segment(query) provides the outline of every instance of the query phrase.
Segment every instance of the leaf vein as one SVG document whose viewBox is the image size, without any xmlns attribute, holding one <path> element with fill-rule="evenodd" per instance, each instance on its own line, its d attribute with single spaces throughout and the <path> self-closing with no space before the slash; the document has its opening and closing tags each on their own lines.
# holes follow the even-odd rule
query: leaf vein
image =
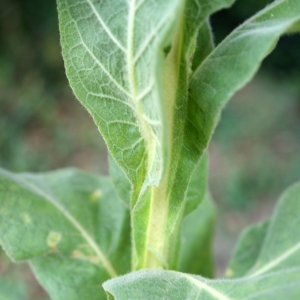
<svg viewBox="0 0 300 300">
<path fill-rule="evenodd" d="M 89 234 L 75 218 L 70 214 L 68 210 L 66 210 L 64 206 L 63 206 L 54 198 L 49 195 L 48 195 L 39 188 L 33 184 L 24 179 L 19 178 L 19 181 L 31 189 L 31 191 L 41 196 L 46 200 L 51 203 L 69 220 L 80 233 L 81 235 L 87 242 L 95 252 L 97 256 L 98 256 L 104 267 L 111 277 L 115 277 L 118 276 L 117 272 L 116 272 L 108 258 L 105 255 L 100 248 Z"/>
<path fill-rule="evenodd" d="M 250 275 L 248 278 L 252 278 L 260 275 L 267 272 L 273 268 L 279 265 L 279 264 L 287 259 L 300 249 L 300 242 L 298 243 L 290 249 L 285 252 L 281 255 L 279 256 L 275 259 L 270 262 L 266 265 Z"/>
<path fill-rule="evenodd" d="M 93 12 L 97 19 L 108 35 L 118 47 L 120 49 L 125 53 L 126 53 L 126 49 L 124 47 L 116 38 L 107 26 L 96 9 L 94 5 L 91 0 L 86 0 L 89 5 L 91 8 Z"/>
<path fill-rule="evenodd" d="M 132 97 L 129 92 L 122 87 L 113 77 L 94 54 L 88 47 L 83 40 L 83 39 L 77 24 L 75 20 L 73 20 L 75 25 L 81 42 L 83 47 L 84 47 L 87 52 L 92 58 L 95 62 L 102 70 L 107 76 L 116 86 L 116 87 L 126 95 L 131 98 Z"/>
</svg>

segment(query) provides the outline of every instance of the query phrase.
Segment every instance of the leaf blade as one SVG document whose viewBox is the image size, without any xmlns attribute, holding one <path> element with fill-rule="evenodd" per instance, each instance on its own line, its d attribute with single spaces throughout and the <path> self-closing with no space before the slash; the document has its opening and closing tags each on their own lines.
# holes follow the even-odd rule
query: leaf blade
<svg viewBox="0 0 300 300">
<path fill-rule="evenodd" d="M 73 169 L 67 169 L 38 175 L 28 174 L 13 174 L 0 169 L 0 200 L 2 208 L 0 214 L 0 242 L 8 254 L 18 260 L 29 260 L 37 272 L 37 276 L 48 291 L 55 299 L 68 299 L 66 295 L 71 294 L 70 299 L 81 299 L 74 296 L 74 292 L 85 298 L 95 289 L 100 296 L 86 299 L 106 299 L 100 283 L 105 280 L 130 270 L 130 231 L 129 212 L 119 199 L 115 192 L 109 179 L 101 178 Z M 73 282 L 78 282 L 77 288 L 70 288 Z M 88 283 L 89 281 L 98 282 L 94 287 Z M 59 281 L 61 286 L 58 290 L 54 288 Z M 72 265 L 75 272 L 69 272 Z M 79 275 L 75 270 L 81 270 Z"/>
<path fill-rule="evenodd" d="M 263 222 L 263 223 L 251 226 L 246 229 L 241 235 L 233 255 L 231 259 L 225 275 L 229 278 L 236 277 L 241 277 L 247 274 L 248 271 L 254 266 L 257 259 L 259 255 L 265 239 L 269 225 L 268 221 Z"/>
</svg>

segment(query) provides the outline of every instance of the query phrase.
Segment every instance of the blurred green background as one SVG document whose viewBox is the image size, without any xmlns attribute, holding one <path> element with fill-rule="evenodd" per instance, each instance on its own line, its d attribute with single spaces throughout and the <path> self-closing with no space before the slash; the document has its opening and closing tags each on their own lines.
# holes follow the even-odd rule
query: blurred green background
<svg viewBox="0 0 300 300">
<path fill-rule="evenodd" d="M 24 0 L 0 0 L 0 166 L 16 172 L 28 171 L 33 172 L 43 171 L 70 166 L 75 166 L 100 174 L 107 174 L 106 147 L 91 118 L 73 96 L 65 75 L 60 50 L 56 5 L 55 1 Z M 235 240 L 240 230 L 250 223 L 268 217 L 277 198 L 286 187 L 300 178 L 300 45 L 300 35 L 281 38 L 276 49 L 264 62 L 260 71 L 251 83 L 235 95 L 223 114 L 210 146 L 210 189 L 219 208 L 219 225 L 215 247 L 217 271 L 219 275 L 226 263 Z M 1 253 L 0 268 L 0 286 L 6 286 L 8 294 L 15 293 L 15 299 L 47 299 L 46 294 L 35 282 L 31 273 L 25 265 L 12 266 Z M 214 15 L 211 21 L 215 35 L 216 43 L 220 42 L 229 32 L 271 1 L 261 0 L 238 0 L 231 10 L 224 10 Z M 10 289 L 14 277 L 18 282 L 18 288 Z"/>
</svg>

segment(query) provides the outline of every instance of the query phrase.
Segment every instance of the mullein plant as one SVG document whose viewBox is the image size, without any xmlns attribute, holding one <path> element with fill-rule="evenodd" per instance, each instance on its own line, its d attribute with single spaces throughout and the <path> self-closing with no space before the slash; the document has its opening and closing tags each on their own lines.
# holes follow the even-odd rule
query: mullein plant
<svg viewBox="0 0 300 300">
<path fill-rule="evenodd" d="M 93 118 L 108 147 L 110 177 L 100 177 L 75 169 L 67 169 L 38 174 L 25 173 L 15 174 L 4 170 L 0 170 L 0 242 L 9 257 L 15 261 L 28 260 L 37 278 L 54 300 L 151 299 L 196 299 L 203 300 L 278 299 L 300 300 L 300 184 L 295 184 L 282 195 L 272 218 L 264 223 L 252 226 L 242 233 L 224 279 L 213 279 L 211 244 L 214 225 L 214 207 L 206 188 L 207 174 L 207 148 L 223 108 L 233 94 L 251 80 L 263 59 L 271 52 L 282 34 L 293 34 L 300 30 L 300 0 L 279 0 L 271 4 L 236 29 L 215 48 L 209 19 L 211 14 L 232 4 L 233 0 L 57 0 L 62 50 L 67 76 L 75 95 Z"/>
</svg>

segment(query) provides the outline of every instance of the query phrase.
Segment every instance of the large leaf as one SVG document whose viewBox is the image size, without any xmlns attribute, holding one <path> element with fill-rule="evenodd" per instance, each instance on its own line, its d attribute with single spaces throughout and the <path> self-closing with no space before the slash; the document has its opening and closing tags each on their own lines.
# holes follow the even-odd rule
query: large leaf
<svg viewBox="0 0 300 300">
<path fill-rule="evenodd" d="M 29 260 L 32 265 L 39 280 L 45 287 L 54 299 L 74 300 L 78 299 L 106 299 L 100 283 L 117 275 L 127 273 L 130 269 L 130 234 L 129 211 L 119 199 L 109 179 L 96 177 L 74 169 L 68 169 L 38 175 L 28 174 L 17 175 L 1 170 L 0 175 L 0 242 L 10 257 L 15 261 L 24 260 Z"/>
<path fill-rule="evenodd" d="M 167 50 L 163 50 L 170 45 L 182 0 L 154 1 L 133 1 L 58 0 L 58 6 L 62 48 L 68 77 L 76 95 L 89 111 L 101 131 L 114 158 L 124 171 L 130 180 L 138 186 L 142 185 L 147 175 L 147 184 L 158 184 L 165 165 L 163 152 L 169 152 L 167 138 L 170 133 L 163 99 L 162 84 L 163 61 Z"/>
<path fill-rule="evenodd" d="M 77 97 L 85 106 L 93 117 L 101 132 L 115 161 L 122 169 L 132 185 L 131 201 L 133 232 L 133 264 L 135 268 L 167 266 L 172 267 L 176 266 L 176 261 L 169 252 L 179 236 L 180 219 L 184 208 L 184 196 L 192 173 L 200 157 L 187 166 L 179 164 L 179 155 L 182 147 L 184 130 L 187 111 L 188 82 L 191 71 L 190 60 L 194 47 L 197 31 L 213 12 L 231 4 L 234 0 L 191 0 L 187 1 L 177 0 L 166 0 L 154 1 L 148 0 L 132 1 L 58 0 L 58 6 L 62 47 L 68 78 Z M 160 227 L 160 235 L 155 229 Z"/>
<path fill-rule="evenodd" d="M 199 276 L 170 271 L 154 270 L 146 270 L 137 272 L 108 281 L 104 285 L 105 290 L 109 293 L 111 299 L 186 299 L 237 300 L 249 299 L 258 300 L 270 299 L 279 300 L 285 299 L 294 300 L 298 300 L 300 296 L 300 232 L 298 229 L 299 225 L 300 205 L 300 183 L 290 188 L 282 197 L 275 213 L 269 224 L 265 240 L 255 263 L 253 267 L 244 277 L 227 280 L 209 280 Z M 244 257 L 253 261 L 252 257 L 246 256 Z"/>
<path fill-rule="evenodd" d="M 299 283 L 300 277 L 300 267 L 286 270 L 283 274 L 276 272 L 250 279 L 220 280 L 209 280 L 199 276 L 181 273 L 173 271 L 151 270 L 143 270 L 105 283 L 104 287 L 108 294 L 108 299 L 125 300 L 123 299 L 138 300 L 146 299 L 153 300 L 159 300 L 163 299 L 168 300 L 182 299 L 189 300 L 244 300 L 248 299 L 255 300 L 265 300 L 269 299 L 278 300 L 286 299 L 293 300 L 298 300 L 300 295 L 300 287 Z"/>
</svg>

